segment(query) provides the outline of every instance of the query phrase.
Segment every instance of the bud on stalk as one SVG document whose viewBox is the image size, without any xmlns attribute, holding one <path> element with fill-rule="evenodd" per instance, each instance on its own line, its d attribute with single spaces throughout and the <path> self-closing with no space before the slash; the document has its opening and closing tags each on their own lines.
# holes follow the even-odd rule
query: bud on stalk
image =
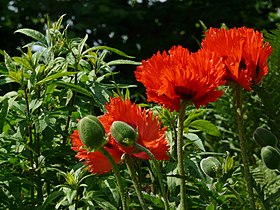
<svg viewBox="0 0 280 210">
<path fill-rule="evenodd" d="M 254 131 L 253 136 L 253 137 L 256 142 L 260 147 L 264 147 L 269 145 L 273 147 L 276 147 L 278 143 L 278 139 L 277 138 L 273 133 L 266 129 L 261 127 L 259 127 Z"/>
<path fill-rule="evenodd" d="M 98 119 L 98 118 L 92 115 L 88 115 L 81 119 L 78 123 L 78 130 L 79 136 L 83 144 L 90 148 L 90 149 L 97 150 L 104 144 L 105 144 L 105 137 L 104 139 L 105 134 L 105 130 L 103 126 L 99 120 Z"/>
<path fill-rule="evenodd" d="M 128 124 L 124 122 L 120 121 L 114 121 L 110 128 L 110 130 L 111 134 L 116 141 L 120 144 L 127 147 L 132 146 L 136 143 L 138 139 L 138 135 L 137 130 L 136 130 Z"/>
<path fill-rule="evenodd" d="M 202 159 L 200 163 L 200 166 L 203 172 L 208 176 L 212 178 L 216 178 L 219 177 L 222 171 L 222 167 L 220 162 L 214 157 L 208 157 L 203 159 Z"/>
<path fill-rule="evenodd" d="M 272 170 L 276 169 L 280 170 L 280 151 L 278 149 L 271 146 L 266 146 L 261 149 L 261 156 L 263 161 L 267 168 L 272 169 Z"/>
</svg>

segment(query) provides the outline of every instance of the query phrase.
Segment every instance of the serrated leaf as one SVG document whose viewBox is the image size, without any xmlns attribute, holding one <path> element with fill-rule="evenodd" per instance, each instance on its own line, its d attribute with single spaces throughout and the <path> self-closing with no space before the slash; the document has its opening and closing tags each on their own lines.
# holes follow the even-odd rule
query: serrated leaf
<svg viewBox="0 0 280 210">
<path fill-rule="evenodd" d="M 215 136 L 220 136 L 220 133 L 216 126 L 209 121 L 207 120 L 196 120 L 192 122 L 189 125 L 189 127 L 197 129 L 197 130 L 205 132 L 210 135 Z"/>
<path fill-rule="evenodd" d="M 17 33 L 21 33 L 34 39 L 37 41 L 39 41 L 44 44 L 45 47 L 47 47 L 47 43 L 44 35 L 41 33 L 33 29 L 23 28 L 21 29 L 19 29 L 14 32 Z"/>
</svg>

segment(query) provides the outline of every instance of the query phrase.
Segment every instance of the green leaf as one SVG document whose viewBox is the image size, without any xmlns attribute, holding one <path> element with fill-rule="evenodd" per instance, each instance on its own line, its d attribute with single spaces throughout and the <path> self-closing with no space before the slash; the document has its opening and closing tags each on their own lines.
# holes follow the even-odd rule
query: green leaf
<svg viewBox="0 0 280 210">
<path fill-rule="evenodd" d="M 64 76 L 68 76 L 76 74 L 78 72 L 58 72 L 60 73 L 56 73 L 44 78 L 45 79 L 40 80 L 36 85 L 40 85 L 46 83 L 55 79 L 57 79 Z"/>
<path fill-rule="evenodd" d="M 31 112 L 32 113 L 40 107 L 43 101 L 42 100 L 34 99 L 36 100 L 32 100 L 29 105 L 29 108 Z"/>
<path fill-rule="evenodd" d="M 9 83 L 13 82 L 13 80 L 11 78 L 7 77 L 3 78 L 0 78 L 0 85 L 8 84 Z"/>
<path fill-rule="evenodd" d="M 197 129 L 197 130 L 205 132 L 210 135 L 215 136 L 220 136 L 220 133 L 216 126 L 209 121 L 207 120 L 196 120 L 192 122 L 189 125 L 189 127 Z"/>
<path fill-rule="evenodd" d="M 189 113 L 187 118 L 184 122 L 184 127 L 188 127 L 190 122 L 196 118 L 197 118 L 205 114 L 206 110 L 207 109 L 197 109 L 199 110 L 194 109 L 196 110 L 191 110 L 190 113 Z"/>
<path fill-rule="evenodd" d="M 13 60 L 19 65 L 26 68 L 27 69 L 32 70 L 30 69 L 34 69 L 33 68 L 27 59 L 22 57 L 13 57 Z"/>
<path fill-rule="evenodd" d="M 81 55 L 82 53 L 82 51 L 88 38 L 88 35 L 86 34 L 83 40 L 79 43 L 78 48 L 78 55 Z"/>
<path fill-rule="evenodd" d="M 121 59 L 117 59 L 119 60 L 115 60 L 108 62 L 107 63 L 108 66 L 119 65 L 125 64 L 132 65 L 141 65 L 141 62 L 138 62 L 129 60 Z"/>
<path fill-rule="evenodd" d="M 81 87 L 72 83 L 70 83 L 62 81 L 55 81 L 54 83 L 60 86 L 64 86 L 63 87 L 72 89 L 72 90 L 82 94 L 91 98 L 93 97 L 91 92 L 90 92 L 84 88 Z"/>
<path fill-rule="evenodd" d="M 135 58 L 132 56 L 130 56 L 119 50 L 115 48 L 104 46 L 96 46 L 91 48 L 90 48 L 85 51 L 84 51 L 83 55 L 87 54 L 88 52 L 100 50 L 104 50 L 104 49 L 112 52 L 124 57 L 131 58 Z"/>
<path fill-rule="evenodd" d="M 205 149 L 202 141 L 199 137 L 199 136 L 193 133 L 187 133 L 186 136 L 189 140 L 193 142 L 199 149 L 205 152 Z"/>
<path fill-rule="evenodd" d="M 5 121 L 8 111 L 8 104 L 9 106 L 8 101 L 8 99 L 7 98 L 1 103 L 2 105 L 2 107 L 0 113 L 0 120 L 1 118 L 0 123 L 0 133 L 4 132 L 3 131 L 3 129 Z"/>
<path fill-rule="evenodd" d="M 38 41 L 39 41 L 45 45 L 46 48 L 47 46 L 47 42 L 44 35 L 41 33 L 33 29 L 23 28 L 24 29 L 19 29 L 14 32 L 17 33 L 21 33 L 34 39 Z"/>
<path fill-rule="evenodd" d="M 117 210 L 117 208 L 115 207 L 110 203 L 104 199 L 96 196 L 97 197 L 93 197 L 93 199 L 102 209 L 111 210 Z"/>
<path fill-rule="evenodd" d="M 162 198 L 157 195 L 149 194 L 146 192 L 142 191 L 143 197 L 148 200 L 152 202 L 155 206 L 160 208 L 164 208 L 164 204 Z"/>
<path fill-rule="evenodd" d="M 65 194 L 61 191 L 55 191 L 51 193 L 43 203 L 41 207 L 41 210 L 44 210 L 49 209 L 49 205 L 54 204 L 55 204 L 55 199 L 57 199 L 57 198 L 62 196 Z"/>
<path fill-rule="evenodd" d="M 36 130 L 36 133 L 40 133 L 45 130 L 49 123 L 50 123 L 48 115 L 43 114 L 41 115 L 37 118 L 34 121 L 35 126 Z"/>
</svg>

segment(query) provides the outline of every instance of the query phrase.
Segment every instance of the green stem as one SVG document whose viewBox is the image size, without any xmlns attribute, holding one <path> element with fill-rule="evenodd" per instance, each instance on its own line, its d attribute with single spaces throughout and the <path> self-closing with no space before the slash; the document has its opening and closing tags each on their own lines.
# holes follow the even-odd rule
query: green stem
<svg viewBox="0 0 280 210">
<path fill-rule="evenodd" d="M 147 210 L 148 208 L 146 206 L 141 190 L 141 188 L 138 181 L 135 169 L 135 166 L 134 166 L 131 158 L 127 156 L 126 156 L 125 160 L 128 170 L 129 173 L 131 177 L 135 190 L 141 206 L 143 210 Z"/>
<path fill-rule="evenodd" d="M 160 187 L 163 198 L 165 210 L 169 210 L 169 205 L 167 197 L 167 193 L 166 193 L 163 181 L 163 179 L 158 162 L 157 161 L 153 154 L 146 148 L 139 144 L 135 143 L 135 148 L 146 153 L 151 159 L 154 165 L 154 167 L 156 171 Z"/>
<path fill-rule="evenodd" d="M 32 130 L 32 126 L 30 112 L 28 96 L 27 90 L 28 89 L 24 88 L 24 96 L 26 104 L 27 114 L 28 134 L 29 138 L 28 143 L 30 148 L 30 155 L 29 159 L 30 163 L 30 169 L 29 171 L 30 175 L 30 179 L 32 183 L 34 180 L 34 170 L 33 163 L 34 165 L 33 148 L 33 139 L 32 134 L 33 136 Z M 34 204 L 35 194 L 35 188 L 33 184 L 30 187 L 30 192 L 31 200 L 32 204 Z"/>
<path fill-rule="evenodd" d="M 242 109 L 241 94 L 241 90 L 240 86 L 236 86 L 235 92 L 236 96 L 236 106 L 237 122 L 239 133 L 239 140 L 241 152 L 242 160 L 244 167 L 244 174 L 247 186 L 247 189 L 249 194 L 250 208 L 254 210 L 255 208 L 255 204 L 253 190 L 253 182 L 249 167 L 249 161 L 246 144 L 246 140 L 244 132 L 243 116 Z"/>
<path fill-rule="evenodd" d="M 122 209 L 124 210 L 128 210 L 127 202 L 126 201 L 125 190 L 121 176 L 120 171 L 117 165 L 111 155 L 107 150 L 102 147 L 101 149 L 100 147 L 100 152 L 104 154 L 112 166 L 117 183 L 119 188 L 120 194 L 122 205 Z"/>
<path fill-rule="evenodd" d="M 178 121 L 177 128 L 178 126 L 177 143 L 177 153 L 178 169 L 178 173 L 180 180 L 180 209 L 184 210 L 187 209 L 186 204 L 186 196 L 185 175 L 184 167 L 183 154 L 183 125 L 185 117 L 185 113 L 187 102 L 187 101 L 182 100 L 181 102 L 181 106 L 179 112 Z"/>
</svg>

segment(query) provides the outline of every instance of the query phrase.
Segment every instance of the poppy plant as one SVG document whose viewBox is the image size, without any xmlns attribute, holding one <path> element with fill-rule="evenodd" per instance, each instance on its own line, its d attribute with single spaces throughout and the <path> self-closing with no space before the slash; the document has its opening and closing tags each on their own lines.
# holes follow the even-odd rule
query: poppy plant
<svg viewBox="0 0 280 210">
<path fill-rule="evenodd" d="M 265 43 L 263 37 L 261 33 L 250 28 L 241 27 L 239 28 L 233 28 L 228 30 L 224 28 L 220 29 L 216 28 L 211 28 L 205 33 L 205 37 L 202 43 L 202 48 L 207 49 L 213 51 L 223 58 L 226 65 L 227 69 L 226 79 L 230 81 L 234 81 L 241 86 L 247 90 L 252 90 L 252 85 L 257 85 L 268 72 L 267 60 L 271 53 L 272 49 L 268 42 Z"/>
<path fill-rule="evenodd" d="M 161 125 L 158 121 L 158 117 L 153 115 L 153 111 L 147 111 L 136 105 L 131 103 L 128 99 L 124 100 L 120 97 L 115 98 L 111 98 L 109 103 L 105 105 L 107 112 L 103 115 L 98 117 L 105 130 L 105 132 L 108 137 L 108 143 L 104 147 L 110 154 L 117 164 L 121 162 L 122 155 L 125 154 L 142 159 L 151 159 L 146 153 L 139 151 L 133 146 L 126 147 L 121 145 L 114 139 L 110 133 L 110 126 L 116 121 L 121 121 L 126 123 L 133 127 L 138 133 L 137 143 L 145 147 L 150 150 L 157 160 L 165 160 L 169 159 L 168 152 L 169 148 L 165 134 L 166 128 L 161 128 Z M 89 167 L 88 169 L 91 173 L 100 174 L 106 173 L 113 169 L 109 161 L 101 151 L 87 151 L 79 136 L 78 130 L 75 130 L 71 136 L 72 142 L 72 149 L 78 153 L 75 157 L 82 161 Z"/>
<path fill-rule="evenodd" d="M 135 73 L 137 81 L 141 82 L 146 87 L 147 99 L 149 101 L 158 103 L 168 108 L 172 111 L 178 111 L 180 106 L 180 100 L 191 101 L 195 104 L 196 108 L 198 108 L 202 105 L 206 105 L 207 103 L 212 102 L 222 95 L 222 91 L 216 89 L 226 82 L 222 80 L 225 72 L 225 66 L 222 61 L 222 59 L 211 52 L 207 50 L 200 50 L 195 53 L 190 53 L 189 50 L 180 46 L 173 46 L 166 54 L 165 50 L 162 54 L 158 52 L 149 59 L 142 61 L 141 65 L 137 67 Z"/>
<path fill-rule="evenodd" d="M 111 98 L 109 103 L 105 105 L 107 112 L 103 115 L 98 118 L 103 125 L 106 133 L 109 133 L 109 143 L 116 147 L 121 151 L 126 154 L 142 159 L 151 159 L 145 152 L 138 151 L 134 146 L 124 146 L 118 143 L 113 137 L 110 133 L 110 129 L 112 125 L 115 121 L 121 121 L 126 123 L 136 130 L 137 130 L 138 134 L 138 138 L 136 143 L 141 145 L 150 150 L 157 160 L 166 160 L 170 158 L 167 154 L 169 149 L 165 133 L 167 127 L 161 128 L 161 124 L 158 120 L 158 117 L 154 115 L 152 111 L 148 111 L 134 104 L 128 99 L 123 100 L 121 97 Z"/>
</svg>

